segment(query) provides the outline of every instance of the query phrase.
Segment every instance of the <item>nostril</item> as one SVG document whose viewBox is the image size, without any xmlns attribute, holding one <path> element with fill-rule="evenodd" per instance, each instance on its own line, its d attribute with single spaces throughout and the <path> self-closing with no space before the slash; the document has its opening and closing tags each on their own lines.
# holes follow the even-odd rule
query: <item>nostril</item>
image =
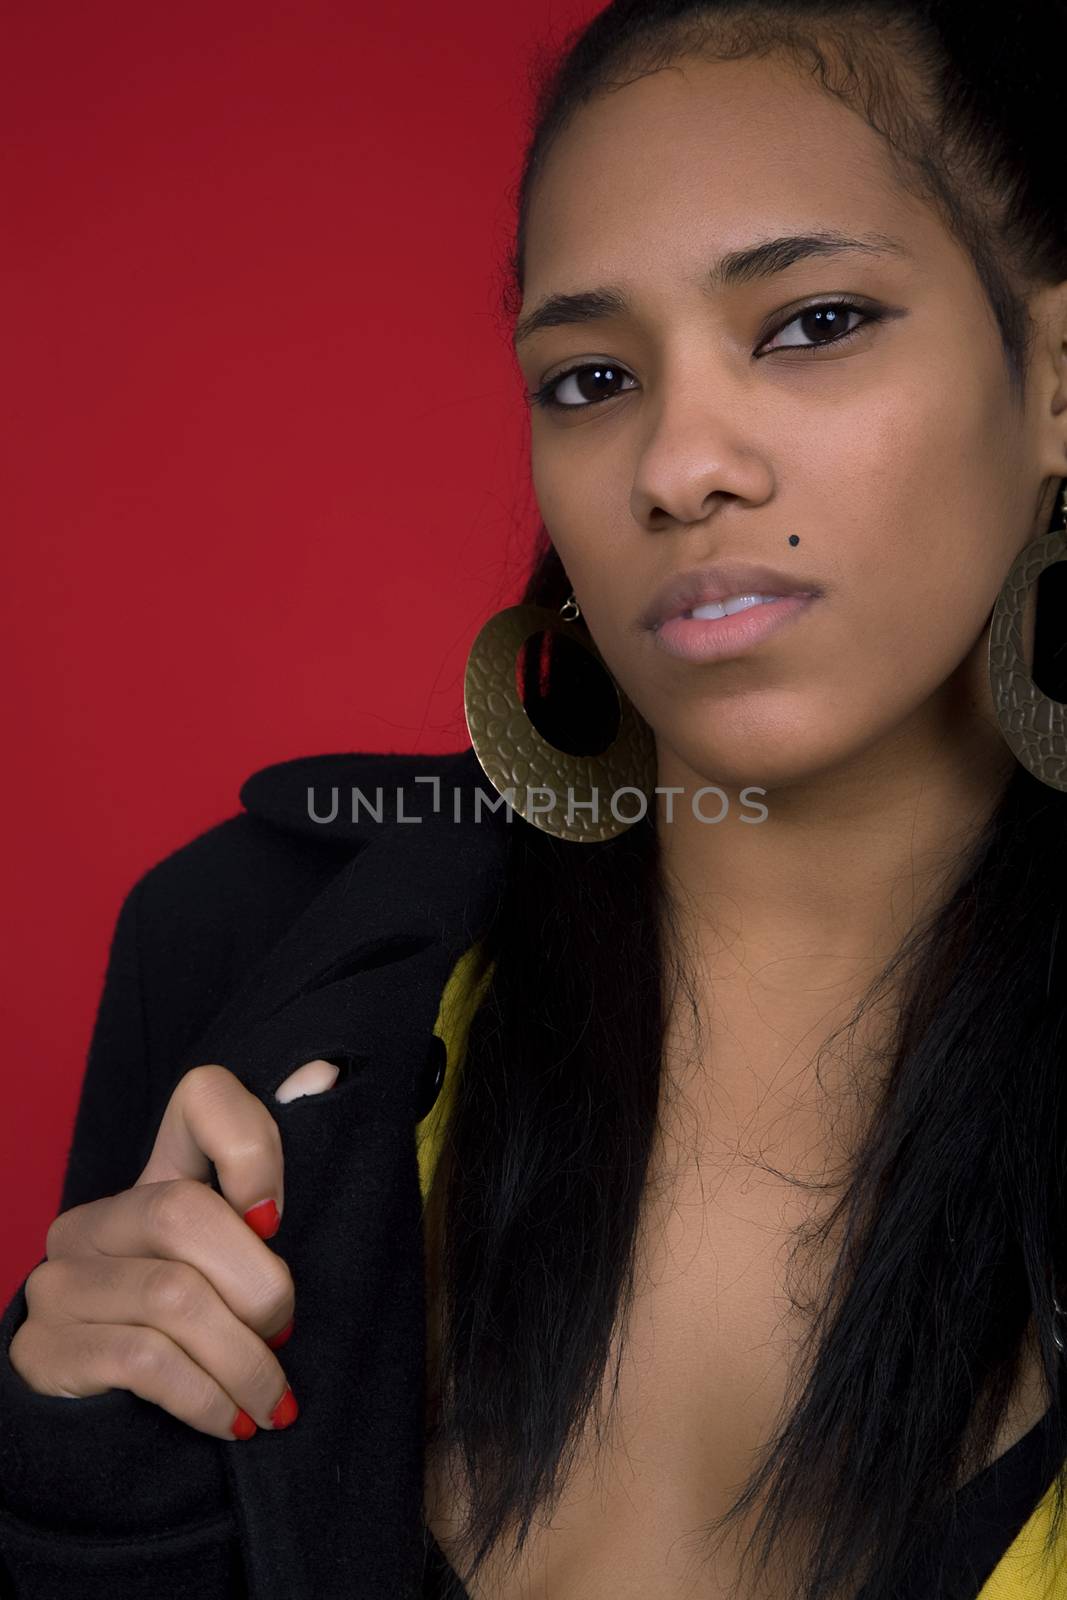
<svg viewBox="0 0 1067 1600">
<path fill-rule="evenodd" d="M 318 1058 L 306 1063 L 285 1079 L 275 1092 L 275 1100 L 281 1103 L 288 1103 L 300 1097 L 321 1093 L 333 1087 L 339 1077 L 341 1069 L 338 1063 Z"/>
</svg>

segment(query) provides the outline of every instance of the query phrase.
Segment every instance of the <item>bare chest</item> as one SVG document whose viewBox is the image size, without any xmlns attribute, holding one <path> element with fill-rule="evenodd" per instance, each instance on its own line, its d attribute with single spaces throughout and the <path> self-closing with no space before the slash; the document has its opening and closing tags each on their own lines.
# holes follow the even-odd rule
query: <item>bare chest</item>
<svg viewBox="0 0 1067 1600">
<path fill-rule="evenodd" d="M 819 1113 L 794 1102 L 782 1126 L 765 1105 L 759 1122 L 736 1103 L 725 1120 L 714 1107 L 685 1103 L 663 1116 L 638 1235 L 636 1298 L 606 1367 L 601 1391 L 602 1441 L 589 1422 L 559 1502 L 548 1521 L 536 1521 L 521 1555 L 513 1561 L 510 1540 L 495 1550 L 468 1590 L 471 1600 L 716 1600 L 769 1600 L 782 1591 L 772 1571 L 757 1588 L 742 1574 L 739 1555 L 760 1511 L 758 1502 L 717 1545 L 704 1539 L 712 1523 L 733 1504 L 794 1402 L 800 1346 L 836 1248 L 832 1235 L 818 1232 L 841 1193 L 830 1179 L 842 1152 L 829 1146 Z M 427 1453 L 425 1483 L 426 1520 L 445 1554 L 459 1568 L 458 1539 L 465 1503 L 462 1487 L 448 1462 Z M 992 1453 L 1001 1454 L 1038 1420 L 1048 1402 L 1034 1355 Z M 609 1390 L 620 1348 L 619 1392 L 613 1404 Z M 714 1127 L 729 1127 L 728 1138 L 712 1134 Z"/>
<path fill-rule="evenodd" d="M 811 1198 L 746 1163 L 687 1161 L 682 1170 L 653 1169 L 638 1241 L 638 1294 L 602 1379 L 601 1415 L 607 1418 L 606 1437 L 598 1444 L 592 1424 L 587 1428 L 559 1504 L 547 1525 L 535 1525 L 517 1565 L 508 1568 L 506 1547 L 496 1551 L 469 1590 L 472 1600 L 616 1600 L 629 1595 L 671 1600 L 731 1594 L 739 1600 L 736 1535 L 709 1561 L 700 1537 L 710 1520 L 726 1511 L 757 1463 L 757 1452 L 771 1437 L 785 1399 L 801 1325 L 789 1297 L 790 1253 L 798 1224 L 811 1214 Z M 427 1521 L 447 1556 L 453 1552 L 464 1499 L 443 1461 L 427 1460 Z M 613 1408 L 609 1402 L 615 1355 L 620 1347 L 619 1392 Z"/>
</svg>

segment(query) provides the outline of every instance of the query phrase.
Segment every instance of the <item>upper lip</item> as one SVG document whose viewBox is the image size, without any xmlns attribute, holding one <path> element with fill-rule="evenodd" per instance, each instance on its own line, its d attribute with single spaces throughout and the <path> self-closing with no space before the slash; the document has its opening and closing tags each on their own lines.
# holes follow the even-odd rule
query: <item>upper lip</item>
<svg viewBox="0 0 1067 1600">
<path fill-rule="evenodd" d="M 652 629 L 703 604 L 745 594 L 770 594 L 782 596 L 801 593 L 818 595 L 823 591 L 813 580 L 784 573 L 760 564 L 725 561 L 689 569 L 671 577 L 657 591 L 641 619 L 643 626 Z"/>
</svg>

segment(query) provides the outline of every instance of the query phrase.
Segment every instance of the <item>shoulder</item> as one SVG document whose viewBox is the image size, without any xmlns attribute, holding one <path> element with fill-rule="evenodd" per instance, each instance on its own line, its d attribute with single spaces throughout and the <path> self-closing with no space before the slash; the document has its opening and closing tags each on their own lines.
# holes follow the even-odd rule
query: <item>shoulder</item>
<svg viewBox="0 0 1067 1600">
<path fill-rule="evenodd" d="M 237 797 L 242 810 L 199 833 L 152 865 L 134 885 L 142 919 L 162 906 L 175 913 L 196 916 L 208 900 L 224 903 L 230 910 L 251 915 L 268 912 L 276 894 L 299 893 L 304 885 L 312 887 L 370 840 L 376 820 L 394 820 L 398 806 L 416 807 L 422 790 L 429 801 L 434 786 L 469 785 L 475 777 L 472 750 L 433 755 L 381 752 L 344 752 L 289 758 L 256 770 L 241 782 Z"/>
<path fill-rule="evenodd" d="M 430 756 L 385 752 L 345 752 L 290 758 L 255 770 L 239 786 L 240 810 L 190 839 L 149 868 L 130 889 L 120 915 L 135 950 L 153 1047 L 167 1056 L 196 1034 L 257 962 L 261 960 L 330 880 L 395 816 L 397 801 L 411 813 L 432 793 L 432 783 L 466 785 L 474 780 L 473 752 L 469 750 Z M 383 822 L 376 823 L 371 809 L 378 800 Z M 393 834 L 405 840 L 414 830 L 393 828 Z M 338 793 L 335 815 L 329 816 L 334 790 Z M 353 790 L 364 797 L 353 807 Z"/>
<path fill-rule="evenodd" d="M 240 800 L 248 813 L 292 833 L 330 843 L 346 842 L 358 848 L 384 821 L 440 809 L 440 794 L 444 789 L 471 790 L 475 784 L 487 787 L 474 751 L 469 746 L 457 751 L 434 754 L 383 752 L 337 753 L 299 757 L 274 763 L 253 773 L 240 787 Z"/>
</svg>

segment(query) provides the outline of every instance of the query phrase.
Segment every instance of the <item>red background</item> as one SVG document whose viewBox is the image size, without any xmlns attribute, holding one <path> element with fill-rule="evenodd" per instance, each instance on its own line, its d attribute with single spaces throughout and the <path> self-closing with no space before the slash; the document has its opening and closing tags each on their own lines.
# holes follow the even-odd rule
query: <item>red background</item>
<svg viewBox="0 0 1067 1600">
<path fill-rule="evenodd" d="M 385 9 L 319 0 L 186 0 L 181 6 L 37 0 L 4 8 L 0 95 L 3 160 L 3 413 L 0 449 L 8 571 L 2 586 L 9 767 L 1 799 L 7 813 L 0 1303 L 44 1252 L 44 1234 L 56 1210 L 85 1057 L 118 905 L 135 878 L 163 855 L 236 810 L 243 777 L 272 760 L 329 750 L 445 751 L 465 743 L 461 672 L 483 618 L 514 598 L 538 518 L 527 467 L 527 414 L 499 300 L 529 106 L 528 71 L 536 51 L 600 8 L 577 0 L 425 0 Z"/>
</svg>

